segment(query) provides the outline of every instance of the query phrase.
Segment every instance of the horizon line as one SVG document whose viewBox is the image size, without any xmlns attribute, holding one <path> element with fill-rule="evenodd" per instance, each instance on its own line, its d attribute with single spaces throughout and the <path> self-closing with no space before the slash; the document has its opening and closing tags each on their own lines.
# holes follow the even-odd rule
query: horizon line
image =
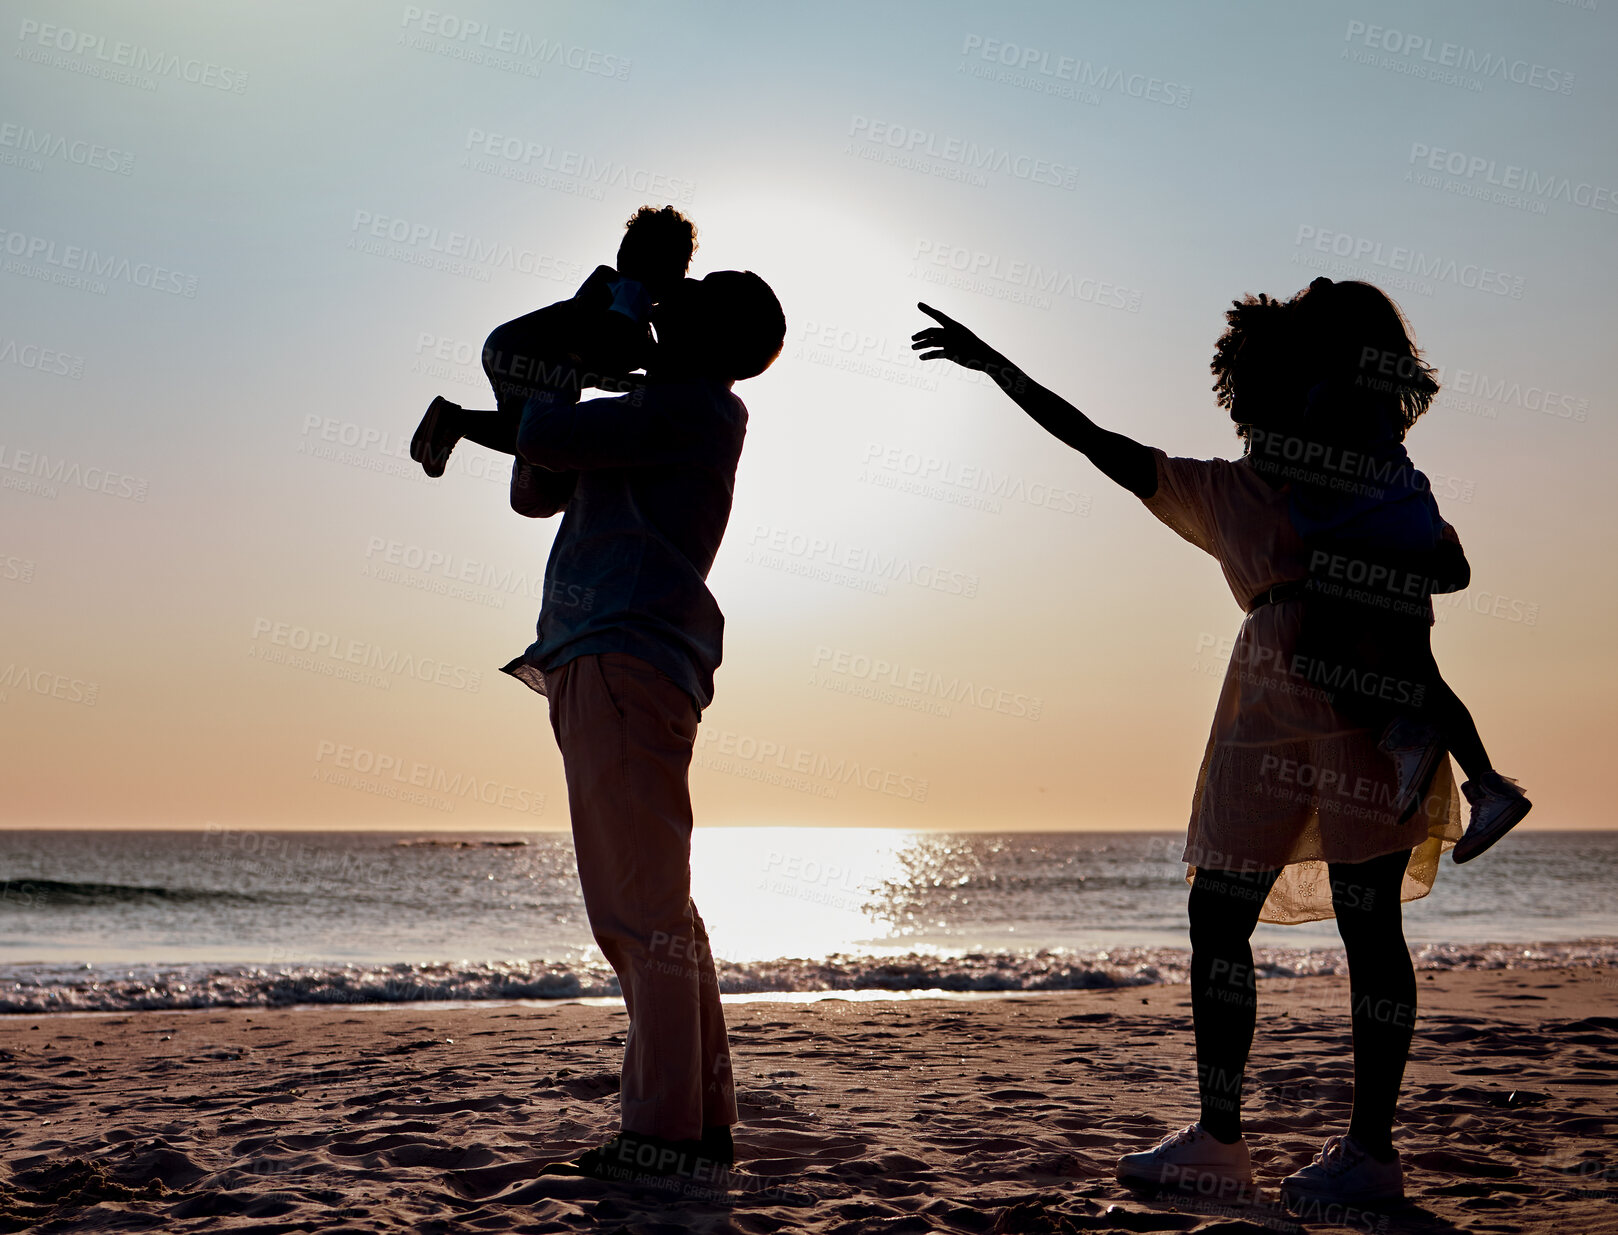
<svg viewBox="0 0 1618 1235">
<path fill-rule="evenodd" d="M 383 834 L 464 835 L 491 834 L 572 834 L 568 825 L 513 827 L 427 827 L 403 825 L 306 825 L 276 826 L 213 823 L 156 825 L 111 823 L 103 824 L 18 824 L 0 821 L 0 832 L 164 832 L 210 834 L 233 833 Z M 907 833 L 991 835 L 1044 834 L 1139 834 L 1143 835 L 1184 834 L 1185 827 L 1133 828 L 1091 826 L 951 827 L 847 823 L 827 824 L 698 822 L 694 827 L 713 830 L 784 828 L 827 831 L 856 830 Z M 1618 832 L 1618 825 L 1518 825 L 1516 833 L 1562 834 Z"/>
</svg>

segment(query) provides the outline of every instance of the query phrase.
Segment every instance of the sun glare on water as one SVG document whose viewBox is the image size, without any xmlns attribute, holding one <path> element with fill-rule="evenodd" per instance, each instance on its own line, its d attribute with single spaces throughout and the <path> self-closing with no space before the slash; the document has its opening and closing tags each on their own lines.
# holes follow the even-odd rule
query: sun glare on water
<svg viewBox="0 0 1618 1235">
<path fill-rule="evenodd" d="M 693 834 L 692 895 L 707 925 L 715 953 L 740 963 L 783 957 L 817 958 L 843 952 L 881 950 L 900 926 L 890 908 L 894 892 L 908 883 L 910 874 L 903 859 L 923 834 L 883 829 L 779 828 L 697 829 Z"/>
</svg>

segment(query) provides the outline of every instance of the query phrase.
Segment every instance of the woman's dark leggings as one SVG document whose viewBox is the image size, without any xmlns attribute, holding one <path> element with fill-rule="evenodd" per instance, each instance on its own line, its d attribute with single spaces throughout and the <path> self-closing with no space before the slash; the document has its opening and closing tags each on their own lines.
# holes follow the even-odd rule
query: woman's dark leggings
<svg viewBox="0 0 1618 1235">
<path fill-rule="evenodd" d="M 1334 909 L 1349 968 L 1355 1084 L 1350 1134 L 1376 1158 L 1392 1156 L 1391 1129 L 1416 1015 L 1416 982 L 1403 934 L 1399 890 L 1410 853 L 1402 851 L 1357 864 L 1331 863 L 1329 869 Z M 1256 996 L 1250 939 L 1277 871 L 1239 872 L 1198 868 L 1189 898 L 1193 1012 L 1203 1128 L 1229 1143 L 1241 1136 L 1241 1092 L 1256 1019 Z"/>
</svg>

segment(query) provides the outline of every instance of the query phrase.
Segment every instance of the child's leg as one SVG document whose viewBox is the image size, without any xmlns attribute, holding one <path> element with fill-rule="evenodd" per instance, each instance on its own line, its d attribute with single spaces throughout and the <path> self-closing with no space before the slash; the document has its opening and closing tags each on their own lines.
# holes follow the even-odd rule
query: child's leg
<svg viewBox="0 0 1618 1235">
<path fill-rule="evenodd" d="M 504 453 L 515 454 L 517 433 L 521 416 L 503 412 L 463 408 L 438 396 L 430 405 L 414 433 L 410 449 L 411 457 L 421 464 L 429 476 L 436 477 L 444 474 L 450 454 L 463 437 Z"/>
<path fill-rule="evenodd" d="M 1441 735 L 1445 744 L 1470 781 L 1479 781 L 1492 771 L 1493 767 L 1469 710 L 1437 672 L 1435 667 L 1421 714 Z"/>
<path fill-rule="evenodd" d="M 1400 621 L 1388 646 L 1398 649 L 1384 667 L 1389 676 L 1421 691 L 1419 705 L 1400 712 L 1436 731 L 1442 743 L 1461 766 L 1469 780 L 1479 780 L 1492 771 L 1492 764 L 1468 709 L 1444 680 L 1431 650 L 1431 626 L 1425 623 Z"/>
<path fill-rule="evenodd" d="M 495 409 L 463 408 L 440 398 L 433 401 L 412 442 L 412 456 L 429 468 L 429 474 L 441 474 L 449 454 L 462 438 L 502 453 L 514 455 L 523 408 L 531 396 L 548 391 L 577 399 L 580 379 L 571 360 L 548 358 L 559 347 L 557 306 L 552 305 L 496 327 L 484 344 L 481 363 L 495 398 Z"/>
<path fill-rule="evenodd" d="M 515 455 L 517 437 L 524 405 L 536 389 L 518 382 L 514 376 L 518 373 L 529 374 L 535 363 L 525 358 L 533 340 L 526 337 L 534 333 L 532 324 L 543 320 L 542 310 L 496 328 L 486 341 L 482 356 L 484 370 L 496 400 L 495 409 L 456 408 L 448 426 L 440 436 L 453 434 L 455 442 L 463 437 L 495 451 Z M 513 352 L 520 345 L 523 352 Z"/>
<path fill-rule="evenodd" d="M 495 451 L 515 455 L 517 434 L 521 418 L 520 410 L 484 409 L 459 408 L 455 415 L 455 427 L 458 436 Z"/>
<path fill-rule="evenodd" d="M 523 409 L 529 397 L 543 390 L 521 391 L 509 387 L 506 394 L 501 393 L 502 379 L 492 371 L 488 376 L 495 390 L 497 406 L 493 409 L 464 408 L 441 398 L 435 399 L 417 430 L 412 446 L 412 457 L 423 463 L 430 459 L 436 462 L 436 474 L 440 474 L 450 453 L 462 438 L 499 452 L 514 455 Z M 576 398 L 576 394 L 552 392 L 554 398 Z"/>
</svg>

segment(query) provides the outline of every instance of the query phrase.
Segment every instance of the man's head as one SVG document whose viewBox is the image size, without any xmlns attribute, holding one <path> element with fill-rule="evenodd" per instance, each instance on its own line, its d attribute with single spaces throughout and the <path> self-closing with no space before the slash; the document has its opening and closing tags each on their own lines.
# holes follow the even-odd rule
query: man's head
<svg viewBox="0 0 1618 1235">
<path fill-rule="evenodd" d="M 665 294 L 653 316 L 659 343 L 658 371 L 665 375 L 701 376 L 730 382 L 760 375 L 774 362 L 783 348 L 786 327 L 782 307 L 768 284 L 754 272 L 722 271 L 710 274 L 700 281 L 687 279 Z"/>
<path fill-rule="evenodd" d="M 619 273 L 645 284 L 654 300 L 684 278 L 697 245 L 695 225 L 672 206 L 657 207 L 643 206 L 627 221 L 626 230 L 617 254 L 616 267 Z"/>
</svg>

